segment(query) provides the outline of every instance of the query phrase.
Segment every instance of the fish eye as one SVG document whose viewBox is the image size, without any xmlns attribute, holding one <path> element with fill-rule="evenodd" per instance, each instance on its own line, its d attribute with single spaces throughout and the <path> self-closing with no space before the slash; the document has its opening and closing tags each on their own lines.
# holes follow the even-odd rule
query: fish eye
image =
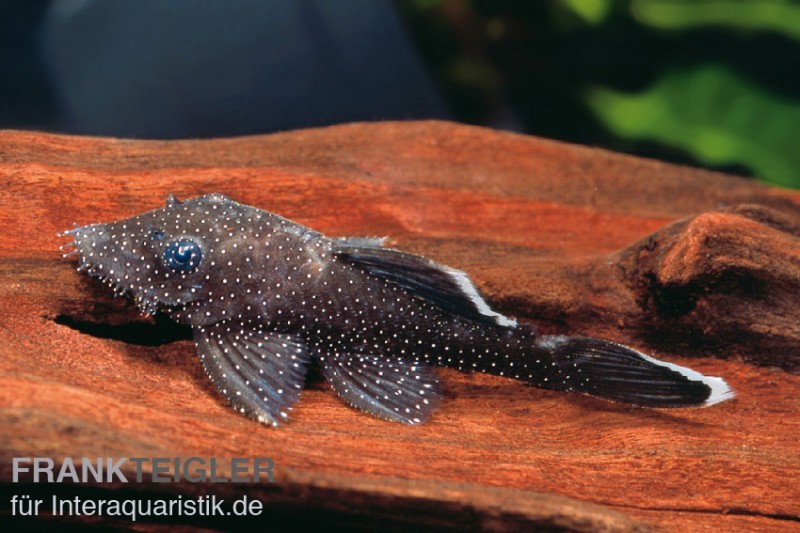
<svg viewBox="0 0 800 533">
<path fill-rule="evenodd" d="M 194 272 L 201 262 L 202 256 L 200 246 L 192 240 L 185 239 L 171 242 L 167 245 L 164 252 L 163 261 L 164 265 L 171 270 L 186 273 Z"/>
</svg>

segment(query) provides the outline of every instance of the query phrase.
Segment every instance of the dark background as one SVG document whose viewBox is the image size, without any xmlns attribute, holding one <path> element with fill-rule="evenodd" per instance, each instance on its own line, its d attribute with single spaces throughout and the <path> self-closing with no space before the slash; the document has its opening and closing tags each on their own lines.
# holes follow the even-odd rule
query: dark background
<svg viewBox="0 0 800 533">
<path fill-rule="evenodd" d="M 800 81 L 800 4 L 786 0 L 400 0 L 396 1 L 326 0 L 0 0 L 0 127 L 140 138 L 190 138 L 241 135 L 364 120 L 440 118 L 516 131 L 735 172 L 785 186 L 799 187 Z"/>
</svg>

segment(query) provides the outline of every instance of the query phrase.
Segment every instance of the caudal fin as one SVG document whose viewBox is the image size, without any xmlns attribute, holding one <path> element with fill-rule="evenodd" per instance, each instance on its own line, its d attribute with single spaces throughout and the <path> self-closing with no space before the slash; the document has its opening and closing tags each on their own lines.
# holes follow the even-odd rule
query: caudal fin
<svg viewBox="0 0 800 533">
<path fill-rule="evenodd" d="M 557 374 L 540 385 L 579 391 L 616 401 L 657 408 L 688 407 L 700 407 L 709 406 L 733 398 L 734 393 L 722 378 L 706 376 L 688 368 L 655 359 L 623 345 L 592 338 L 557 336 L 541 336 L 536 339 L 536 346 L 552 355 L 551 369 Z"/>
</svg>

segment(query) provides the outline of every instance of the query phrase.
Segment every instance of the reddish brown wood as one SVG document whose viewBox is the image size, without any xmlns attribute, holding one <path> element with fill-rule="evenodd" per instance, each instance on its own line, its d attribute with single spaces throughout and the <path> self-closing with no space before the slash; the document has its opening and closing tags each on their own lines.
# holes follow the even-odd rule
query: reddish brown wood
<svg viewBox="0 0 800 533">
<path fill-rule="evenodd" d="M 490 130 L 435 122 L 363 124 L 237 139 L 159 142 L 70 137 L 24 132 L 0 132 L 0 477 L 8 494 L 23 488 L 9 483 L 10 457 L 269 456 L 275 460 L 278 484 L 254 486 L 159 486 L 161 492 L 212 490 L 226 496 L 248 493 L 267 501 L 267 516 L 300 523 L 356 521 L 452 527 L 462 524 L 500 529 L 549 524 L 588 530 L 631 530 L 654 524 L 664 528 L 786 528 L 800 522 L 800 452 L 800 377 L 791 371 L 799 367 L 800 195 L 719 174 Z M 414 428 L 383 422 L 345 407 L 318 377 L 312 378 L 290 424 L 277 430 L 259 426 L 231 411 L 208 383 L 184 331 L 156 326 L 61 259 L 56 232 L 78 224 L 114 220 L 160 206 L 170 191 L 184 198 L 214 191 L 285 216 L 332 235 L 391 235 L 396 246 L 466 270 L 500 311 L 535 322 L 543 331 L 606 336 L 728 380 L 739 395 L 732 401 L 704 410 L 647 411 L 591 398 L 531 388 L 507 379 L 441 370 L 447 401 L 428 424 Z M 164 332 L 184 340 L 154 346 L 140 344 Z M 123 487 L 99 485 L 92 494 L 118 493 Z M 54 487 L 24 487 L 46 492 Z M 136 489 L 151 495 L 153 486 Z"/>
</svg>

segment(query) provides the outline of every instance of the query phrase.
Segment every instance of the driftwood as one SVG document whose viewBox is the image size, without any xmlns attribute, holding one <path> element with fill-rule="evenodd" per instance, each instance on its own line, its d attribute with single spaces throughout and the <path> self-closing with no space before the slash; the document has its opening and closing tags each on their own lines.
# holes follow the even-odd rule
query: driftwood
<svg viewBox="0 0 800 533">
<path fill-rule="evenodd" d="M 536 525 L 582 530 L 790 527 L 800 522 L 800 417 L 800 226 L 800 195 L 724 175 L 517 135 L 436 122 L 363 124 L 236 139 L 159 142 L 70 137 L 24 132 L 0 132 L 0 477 L 3 518 L 7 518 L 11 494 L 154 498 L 178 494 L 216 494 L 229 500 L 246 494 L 264 502 L 265 512 L 247 525 L 343 525 L 402 527 L 521 529 Z M 312 376 L 289 425 L 276 430 L 258 425 L 232 412 L 204 376 L 186 329 L 165 320 L 140 317 L 126 299 L 114 299 L 103 285 L 75 272 L 75 263 L 61 258 L 56 232 L 78 224 L 115 220 L 161 206 L 167 193 L 188 197 L 214 191 L 279 214 L 331 235 L 387 235 L 397 246 L 467 271 L 498 310 L 536 324 L 544 332 L 602 336 L 729 380 L 738 398 L 703 410 L 652 411 L 627 407 L 592 398 L 530 388 L 512 380 L 441 369 L 446 401 L 428 424 L 411 428 L 377 420 L 344 406 L 317 374 Z M 10 481 L 12 457 L 188 457 L 271 457 L 276 464 L 274 484 L 15 484 Z M 202 522 L 185 517 L 146 521 L 142 528 L 187 524 L 223 529 L 237 522 L 230 516 Z M 127 526 L 126 520 L 94 519 L 90 523 Z M 71 519 L 43 517 L 57 524 Z"/>
</svg>

